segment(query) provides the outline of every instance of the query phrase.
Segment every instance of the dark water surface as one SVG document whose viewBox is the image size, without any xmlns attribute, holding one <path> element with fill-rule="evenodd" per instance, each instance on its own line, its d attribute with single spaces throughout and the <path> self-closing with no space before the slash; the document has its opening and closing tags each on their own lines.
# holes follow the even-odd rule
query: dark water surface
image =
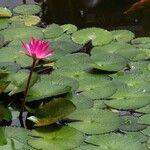
<svg viewBox="0 0 150 150">
<path fill-rule="evenodd" d="M 19 5 L 25 3 L 33 3 L 35 2 L 40 4 L 42 8 L 42 21 L 46 24 L 54 23 L 63 24 L 68 23 L 72 23 L 82 28 L 85 27 L 94 26 L 98 26 L 109 30 L 116 29 L 128 29 L 132 31 L 141 36 L 142 35 L 150 35 L 150 27 L 149 29 L 150 23 L 150 6 L 141 9 L 136 11 L 131 14 L 124 14 L 125 11 L 133 4 L 139 0 L 0 0 L 0 6 L 4 6 L 12 8 L 17 5 Z"/>
</svg>

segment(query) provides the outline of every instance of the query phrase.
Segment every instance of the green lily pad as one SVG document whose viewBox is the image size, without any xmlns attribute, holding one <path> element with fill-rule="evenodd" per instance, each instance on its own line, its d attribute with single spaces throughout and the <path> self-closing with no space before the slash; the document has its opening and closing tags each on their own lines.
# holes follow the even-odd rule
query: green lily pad
<svg viewBox="0 0 150 150">
<path fill-rule="evenodd" d="M 138 139 L 136 140 L 140 142 L 143 143 L 147 142 L 148 138 L 149 137 L 140 132 L 126 132 L 126 134 L 131 136 L 136 139 Z M 145 129 L 144 128 L 144 130 L 145 130 Z"/>
<path fill-rule="evenodd" d="M 4 43 L 4 36 L 0 34 L 0 48 L 3 47 Z"/>
<path fill-rule="evenodd" d="M 141 131 L 144 135 L 150 136 L 150 126 L 147 127 L 147 128 Z"/>
<path fill-rule="evenodd" d="M 71 24 L 65 24 L 60 26 L 64 29 L 62 30 L 68 34 L 71 34 L 77 31 L 77 27 L 75 25 Z"/>
<path fill-rule="evenodd" d="M 110 82 L 106 81 L 108 82 L 104 82 L 98 83 L 100 82 L 95 83 L 95 85 L 89 83 L 89 86 L 87 83 L 87 86 L 82 89 L 80 87 L 80 89 L 84 95 L 92 99 L 104 99 L 109 97 L 113 95 L 116 91 L 115 85 L 111 82 Z M 80 83 L 85 81 L 80 81 L 79 85 L 83 83 Z"/>
<path fill-rule="evenodd" d="M 73 33 L 72 38 L 73 41 L 79 44 L 84 44 L 90 40 L 92 40 L 92 44 L 95 46 L 100 45 L 104 45 L 109 43 L 113 40 L 113 36 L 112 35 L 109 31 L 99 28 L 92 27 L 94 28 L 87 28 L 79 30 Z"/>
<path fill-rule="evenodd" d="M 9 20 L 11 19 L 5 18 L 0 18 L 0 30 L 2 30 L 8 27 L 11 21 Z"/>
<path fill-rule="evenodd" d="M 25 90 L 29 74 L 29 72 L 25 70 L 21 70 L 16 73 L 11 75 L 10 74 L 9 81 L 11 81 L 11 82 L 7 88 L 6 88 L 5 92 L 9 92 L 9 96 L 11 96 L 17 93 L 22 92 Z M 31 87 L 36 83 L 39 78 L 40 77 L 36 74 L 33 74 L 31 79 L 30 86 Z"/>
<path fill-rule="evenodd" d="M 38 24 L 41 20 L 38 16 L 30 15 L 20 15 L 16 16 L 13 16 L 11 19 L 11 21 L 16 21 L 23 22 L 26 26 L 30 26 Z"/>
<path fill-rule="evenodd" d="M 32 136 L 37 137 L 36 139 L 30 139 L 28 142 L 31 146 L 37 149 L 42 149 L 47 150 L 54 149 L 58 150 L 67 149 L 71 149 L 76 147 L 80 145 L 84 140 L 84 135 L 80 132 L 75 129 L 65 126 L 60 126 L 56 125 L 54 126 L 49 126 L 42 128 L 37 128 L 36 130 L 32 130 Z M 37 138 L 40 137 L 42 138 Z"/>
<path fill-rule="evenodd" d="M 113 34 L 111 35 L 113 35 L 115 40 L 119 41 L 128 42 L 132 40 L 135 36 L 134 33 L 128 30 L 114 30 L 110 32 Z"/>
<path fill-rule="evenodd" d="M 113 53 L 112 54 L 106 53 L 101 53 L 99 56 L 98 54 L 93 52 L 91 58 L 92 59 L 94 63 L 93 62 L 92 67 L 98 69 L 106 71 L 118 71 L 126 67 L 127 63 L 127 60 L 121 56 L 117 54 Z"/>
<path fill-rule="evenodd" d="M 139 108 L 143 107 L 149 104 L 150 104 L 149 99 L 150 97 L 144 97 L 140 96 L 142 97 L 136 97 L 124 98 L 120 98 L 113 100 L 112 100 L 105 102 L 106 105 L 113 108 L 121 110 L 133 110 L 131 109 L 135 110 Z"/>
<path fill-rule="evenodd" d="M 88 97 L 82 94 L 77 94 L 79 95 L 75 94 L 71 96 L 73 97 L 72 98 L 68 97 L 67 98 L 67 99 L 72 101 L 76 107 L 77 108 L 76 111 L 79 111 L 84 109 L 88 109 L 92 108 L 94 104 L 92 100 L 93 99 L 91 99 Z"/>
<path fill-rule="evenodd" d="M 146 114 L 146 115 L 141 116 L 138 121 L 139 125 L 140 124 L 150 125 L 150 114 Z"/>
<path fill-rule="evenodd" d="M 143 54 L 143 52 L 137 48 L 136 48 L 133 46 L 127 43 L 121 42 L 122 41 L 118 42 L 113 42 L 103 46 L 95 47 L 93 48 L 91 53 L 92 55 L 96 55 L 100 56 L 102 52 L 103 55 L 103 53 L 112 54 L 114 53 L 120 55 L 125 58 L 131 60 L 135 58 L 137 56 L 141 54 Z"/>
<path fill-rule="evenodd" d="M 0 130 L 2 129 L 4 133 L 4 135 L 6 139 L 5 145 L 1 146 L 0 144 L 0 149 L 3 150 L 7 150 L 5 149 L 10 150 L 14 149 L 17 150 L 34 150 L 34 148 L 33 148 L 27 144 L 28 139 L 30 138 L 29 135 L 30 131 L 26 129 L 22 128 L 12 127 L 4 127 L 6 128 L 1 128 Z"/>
<path fill-rule="evenodd" d="M 130 132 L 128 131 L 132 132 L 139 131 L 144 129 L 148 126 L 142 125 L 137 123 L 138 119 L 138 117 L 126 116 L 121 117 L 122 119 L 122 125 L 118 128 L 123 131 L 127 131 Z"/>
<path fill-rule="evenodd" d="M 39 28 L 35 27 L 10 27 L 5 30 L 2 30 L 1 33 L 2 34 L 4 35 L 5 41 L 20 40 L 27 39 L 27 38 L 29 39 L 34 36 L 34 38 L 41 38 L 43 37 L 43 33 L 42 32 Z"/>
<path fill-rule="evenodd" d="M 11 17 L 12 15 L 11 11 L 7 8 L 5 7 L 0 7 L 0 17 Z"/>
<path fill-rule="evenodd" d="M 34 122 L 36 124 L 33 126 L 44 126 L 52 124 L 62 119 L 71 113 L 76 109 L 75 105 L 70 101 L 63 98 L 56 98 L 51 100 L 47 103 L 39 108 L 35 111 L 34 116 L 29 117 L 28 119 Z M 32 119 L 33 118 L 35 119 Z"/>
<path fill-rule="evenodd" d="M 5 133 L 4 130 L 5 132 L 4 128 L 0 128 L 0 134 L 1 132 L 0 139 L 0 149 L 2 145 L 3 146 L 7 144 L 7 141 L 5 137 Z"/>
<path fill-rule="evenodd" d="M 150 114 L 150 105 L 148 105 L 146 106 L 136 110 L 137 112 L 144 113 L 148 114 L 146 113 Z"/>
<path fill-rule="evenodd" d="M 100 134 L 110 132 L 118 129 L 120 125 L 120 119 L 118 114 L 116 113 L 111 112 L 103 110 L 97 109 L 83 109 L 85 110 L 76 111 L 69 116 L 69 119 L 77 120 L 67 124 L 70 126 L 84 133 L 89 134 Z"/>
<path fill-rule="evenodd" d="M 44 38 L 47 39 L 52 39 L 57 38 L 63 34 L 64 32 L 62 28 L 60 28 L 62 27 L 56 24 L 52 24 L 50 25 L 49 25 L 43 30 L 44 34 Z"/>
<path fill-rule="evenodd" d="M 115 150 L 113 149 L 118 150 L 144 150 L 144 146 L 138 141 L 134 137 L 126 135 L 111 133 L 110 134 L 98 135 L 94 135 L 87 139 L 86 138 L 86 142 L 96 145 L 101 146 L 99 147 L 103 150 Z"/>
<path fill-rule="evenodd" d="M 58 75 L 57 76 L 55 75 L 45 75 L 40 77 L 42 78 L 29 90 L 28 97 L 27 96 L 28 101 L 31 101 L 43 99 L 43 98 L 55 96 L 63 94 L 70 92 L 70 90 L 74 90 L 78 89 L 78 82 L 74 80 L 67 77 L 62 76 Z"/>
<path fill-rule="evenodd" d="M 30 15 L 37 14 L 41 11 L 41 7 L 37 5 L 29 4 L 22 4 L 24 5 L 17 6 L 13 9 L 13 13 L 14 12 L 18 14 L 25 15 Z"/>
</svg>

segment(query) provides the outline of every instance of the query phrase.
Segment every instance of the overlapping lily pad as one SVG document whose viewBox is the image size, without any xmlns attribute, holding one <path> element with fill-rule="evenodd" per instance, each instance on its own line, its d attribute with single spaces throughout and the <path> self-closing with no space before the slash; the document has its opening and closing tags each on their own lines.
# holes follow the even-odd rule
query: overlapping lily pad
<svg viewBox="0 0 150 150">
<path fill-rule="evenodd" d="M 101 146 L 100 147 L 101 149 L 106 150 L 114 149 L 117 150 L 144 150 L 144 146 L 138 141 L 134 137 L 126 135 L 112 133 L 110 134 L 98 135 L 94 135 L 90 137 L 90 138 L 86 140 L 86 142 L 91 143 L 95 145 Z"/>
<path fill-rule="evenodd" d="M 0 18 L 0 30 L 2 30 L 8 27 L 11 21 L 9 20 L 11 19 L 5 18 Z"/>
<path fill-rule="evenodd" d="M 12 15 L 11 11 L 7 8 L 5 7 L 0 7 L 0 17 L 11 17 Z"/>
<path fill-rule="evenodd" d="M 32 138 L 28 141 L 29 145 L 37 149 L 40 149 L 38 148 L 46 150 L 53 149 L 61 150 L 64 149 L 71 149 L 79 146 L 84 140 L 84 135 L 80 132 L 77 130 L 70 127 L 65 126 L 61 126 L 55 125 L 53 126 L 49 126 L 41 128 L 37 128 L 36 130 L 32 130 L 32 136 L 37 137 L 32 139 Z"/>
<path fill-rule="evenodd" d="M 70 118 L 68 119 L 73 119 L 74 121 L 70 123 L 69 122 L 69 126 L 73 127 L 82 132 L 88 134 L 100 134 L 110 132 L 118 129 L 120 125 L 120 120 L 119 115 L 112 112 L 98 109 L 83 109 L 85 110 L 76 111 L 68 117 Z"/>
<path fill-rule="evenodd" d="M 92 40 L 92 43 L 94 46 L 107 44 L 111 42 L 113 39 L 113 37 L 111 33 L 106 30 L 100 28 L 96 28 L 94 27 L 92 28 L 88 28 L 79 30 L 74 33 L 73 32 L 72 39 L 73 41 L 79 44 L 84 44 L 89 41 Z"/>
<path fill-rule="evenodd" d="M 113 34 L 111 35 L 113 35 L 115 40 L 119 41 L 128 42 L 132 40 L 135 36 L 134 33 L 128 30 L 114 30 L 110 32 Z"/>
<path fill-rule="evenodd" d="M 71 34 L 77 31 L 77 27 L 75 25 L 71 24 L 65 24 L 61 26 L 63 29 L 63 31 L 67 33 L 67 34 Z"/>
<path fill-rule="evenodd" d="M 72 90 L 76 90 L 78 88 L 78 84 L 77 81 L 74 80 L 63 76 L 57 75 L 58 76 L 54 75 L 45 75 L 40 77 L 42 78 L 29 90 L 28 97 L 28 101 L 39 100 L 44 98 L 49 97 L 55 96 L 70 92 Z"/>
</svg>

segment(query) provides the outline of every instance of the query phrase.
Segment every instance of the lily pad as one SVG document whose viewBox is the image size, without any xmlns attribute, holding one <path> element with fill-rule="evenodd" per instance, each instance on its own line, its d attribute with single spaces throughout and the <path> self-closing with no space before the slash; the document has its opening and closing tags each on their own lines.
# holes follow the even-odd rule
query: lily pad
<svg viewBox="0 0 150 150">
<path fill-rule="evenodd" d="M 32 136 L 36 137 L 38 137 L 34 139 L 30 139 L 28 142 L 31 146 L 37 149 L 42 149 L 46 150 L 53 149 L 53 150 L 55 149 L 59 150 L 66 149 L 71 149 L 76 147 L 80 145 L 84 140 L 84 135 L 82 133 L 75 129 L 65 126 L 60 126 L 57 125 L 53 126 L 49 126 L 42 128 L 38 128 L 34 130 L 32 130 Z"/>
<path fill-rule="evenodd" d="M 7 140 L 6 140 L 5 136 L 4 132 L 5 134 L 4 129 L 5 128 L 0 128 L 1 137 L 0 140 L 0 147 L 7 144 Z"/>
<path fill-rule="evenodd" d="M 105 53 L 101 53 L 99 56 L 98 54 L 93 52 L 91 58 L 92 59 L 94 63 L 93 62 L 92 67 L 98 69 L 106 71 L 118 71 L 126 67 L 127 63 L 127 60 L 121 56 L 117 54 L 113 53 L 114 54 Z"/>
<path fill-rule="evenodd" d="M 3 128 L 0 129 L 3 129 L 7 144 L 6 142 L 5 145 L 1 146 L 0 147 L 1 150 L 7 150 L 5 149 L 10 150 L 14 149 L 19 150 L 35 150 L 32 147 L 27 144 L 28 139 L 30 138 L 29 135 L 30 131 L 26 129 L 22 128 L 12 127 L 7 127 Z"/>
<path fill-rule="evenodd" d="M 5 7 L 0 7 L 0 17 L 11 17 L 12 15 L 11 11 L 7 8 Z"/>
<path fill-rule="evenodd" d="M 110 132 L 118 129 L 120 125 L 120 119 L 118 114 L 108 111 L 97 109 L 83 109 L 85 110 L 76 111 L 69 116 L 69 119 L 73 119 L 74 121 L 68 124 L 70 126 L 84 133 L 89 134 L 100 134 Z"/>
<path fill-rule="evenodd" d="M 41 11 L 41 7 L 37 5 L 29 4 L 22 4 L 24 5 L 17 6 L 13 9 L 13 13 L 14 12 L 18 14 L 25 15 L 30 15 L 37 14 Z"/>
<path fill-rule="evenodd" d="M 28 119 L 34 122 L 36 124 L 33 126 L 44 126 L 52 124 L 62 119 L 71 113 L 76 109 L 75 105 L 70 101 L 63 98 L 56 98 L 51 100 L 47 103 L 39 108 L 35 111 L 34 116 L 29 117 Z M 35 119 L 32 119 L 33 118 Z"/>
<path fill-rule="evenodd" d="M 5 41 L 20 40 L 27 39 L 27 38 L 29 39 L 34 36 L 34 38 L 41 38 L 43 37 L 43 33 L 42 32 L 39 28 L 35 27 L 16 27 L 16 28 L 14 27 L 10 27 L 5 30 L 1 31 L 1 35 L 2 34 L 4 35 Z"/>
<path fill-rule="evenodd" d="M 17 15 L 19 16 L 15 16 L 11 18 L 11 21 L 16 21 L 23 22 L 26 26 L 30 26 L 38 24 L 41 20 L 38 16 L 30 15 Z"/>
<path fill-rule="evenodd" d="M 28 101 L 31 101 L 43 99 L 43 98 L 55 96 L 67 93 L 71 91 L 72 90 L 76 90 L 78 87 L 78 82 L 74 80 L 63 76 L 57 75 L 58 76 L 54 75 L 45 75 L 40 77 L 42 78 L 29 90 L 28 97 Z"/>
<path fill-rule="evenodd" d="M 9 20 L 11 19 L 5 18 L 0 18 L 0 30 L 2 30 L 8 27 L 11 21 Z"/>
<path fill-rule="evenodd" d="M 144 135 L 150 136 L 150 126 L 147 127 L 147 128 L 141 131 Z"/>
<path fill-rule="evenodd" d="M 95 46 L 100 45 L 104 45 L 109 43 L 113 40 L 113 36 L 112 35 L 109 31 L 99 28 L 92 27 L 94 28 L 87 28 L 79 30 L 73 33 L 72 38 L 73 41 L 79 44 L 84 44 L 90 40 L 92 40 L 92 44 Z"/>
<path fill-rule="evenodd" d="M 115 40 L 119 41 L 128 42 L 132 40 L 135 36 L 134 33 L 128 30 L 114 30 L 110 32 L 113 34 L 111 35 L 113 35 Z"/>
<path fill-rule="evenodd" d="M 146 113 L 150 114 L 150 105 L 148 105 L 146 106 L 136 110 L 137 112 L 144 113 L 148 114 Z"/>
<path fill-rule="evenodd" d="M 62 30 L 68 34 L 71 34 L 77 31 L 77 27 L 75 25 L 71 24 L 65 24 L 60 26 L 64 29 Z"/>
<path fill-rule="evenodd" d="M 55 24 L 50 24 L 52 25 L 49 25 L 43 30 L 44 34 L 44 38 L 46 39 L 50 39 L 57 38 L 62 35 L 64 31 L 63 30 L 59 25 Z"/>
<path fill-rule="evenodd" d="M 132 132 L 139 131 L 144 129 L 148 126 L 142 125 L 137 123 L 138 119 L 138 117 L 126 116 L 122 116 L 124 117 L 121 117 L 123 121 L 122 120 L 122 125 L 118 128 L 123 131 L 127 131 L 130 132 L 128 131 Z"/>
<path fill-rule="evenodd" d="M 101 146 L 99 147 L 103 150 L 114 150 L 112 149 L 119 150 L 144 150 L 144 146 L 138 141 L 133 137 L 128 135 L 124 135 L 120 134 L 110 133 L 111 134 L 98 135 L 94 135 L 87 139 L 86 138 L 86 142 L 96 145 Z"/>
<path fill-rule="evenodd" d="M 138 121 L 139 125 L 140 124 L 150 125 L 150 114 L 146 114 L 146 115 L 141 116 Z"/>
</svg>

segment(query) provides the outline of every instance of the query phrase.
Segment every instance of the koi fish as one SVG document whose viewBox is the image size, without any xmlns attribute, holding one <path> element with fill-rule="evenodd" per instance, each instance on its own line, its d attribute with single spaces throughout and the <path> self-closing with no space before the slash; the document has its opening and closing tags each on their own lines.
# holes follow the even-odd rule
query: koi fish
<svg viewBox="0 0 150 150">
<path fill-rule="evenodd" d="M 150 6 L 150 0 L 141 0 L 137 2 L 132 5 L 128 10 L 123 13 L 126 14 L 127 14 L 135 11 L 139 9 L 144 8 L 148 6 Z"/>
</svg>

